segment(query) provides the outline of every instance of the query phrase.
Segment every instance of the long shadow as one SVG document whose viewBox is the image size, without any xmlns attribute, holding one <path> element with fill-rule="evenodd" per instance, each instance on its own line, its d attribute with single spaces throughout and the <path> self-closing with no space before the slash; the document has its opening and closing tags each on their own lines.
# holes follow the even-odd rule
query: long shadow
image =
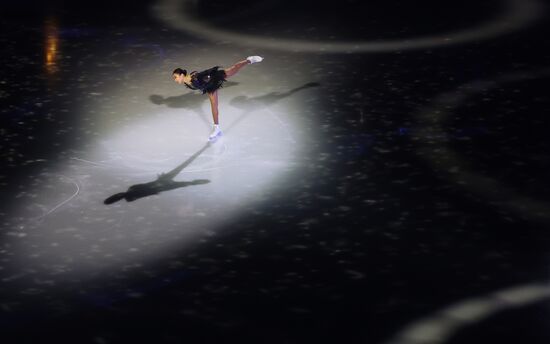
<svg viewBox="0 0 550 344">
<path fill-rule="evenodd" d="M 260 96 L 255 97 L 237 96 L 230 101 L 230 104 L 245 111 L 243 114 L 223 131 L 226 132 L 246 118 L 249 114 L 256 110 L 268 107 L 277 102 L 294 94 L 299 91 L 309 88 L 321 86 L 319 82 L 310 82 L 286 92 L 273 92 Z"/>
<path fill-rule="evenodd" d="M 130 186 L 126 192 L 117 193 L 104 200 L 104 204 L 111 204 L 123 199 L 129 202 L 165 191 L 187 186 L 205 184 L 210 181 L 201 179 L 188 182 L 181 182 L 173 181 L 173 178 L 191 163 L 211 145 L 210 141 L 208 143 L 183 163 L 167 173 L 161 173 L 156 180 L 151 182 Z M 243 120 L 250 113 L 255 109 L 266 107 L 299 91 L 307 88 L 319 86 L 319 83 L 312 82 L 285 92 L 274 92 L 256 97 L 237 96 L 229 102 L 234 106 L 242 109 L 246 112 L 241 116 L 226 129 L 226 132 Z M 149 100 L 158 105 L 164 104 L 170 107 L 179 108 L 190 108 L 195 109 L 204 101 L 204 97 L 198 97 L 192 93 L 179 96 L 165 98 L 159 95 L 151 95 Z M 229 86 L 238 84 L 228 82 Z"/>
<path fill-rule="evenodd" d="M 173 180 L 183 169 L 189 165 L 201 154 L 208 148 L 210 147 L 211 143 L 207 142 L 200 150 L 195 153 L 184 162 L 169 172 L 158 175 L 157 179 L 151 182 L 140 184 L 130 186 L 126 192 L 117 193 L 104 200 L 104 204 L 112 204 L 124 198 L 127 202 L 131 202 L 141 198 L 160 193 L 160 192 L 193 185 L 199 185 L 209 183 L 209 180 L 199 179 L 187 182 L 183 181 L 175 181 Z"/>
</svg>

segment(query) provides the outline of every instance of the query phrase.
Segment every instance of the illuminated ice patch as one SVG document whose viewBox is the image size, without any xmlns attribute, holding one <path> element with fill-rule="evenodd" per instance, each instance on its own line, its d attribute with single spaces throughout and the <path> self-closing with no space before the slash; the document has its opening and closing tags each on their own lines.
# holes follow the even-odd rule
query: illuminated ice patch
<svg viewBox="0 0 550 344">
<path fill-rule="evenodd" d="M 63 166 L 45 164 L 41 172 L 33 176 L 26 189 L 18 195 L 16 212 L 10 221 L 11 230 L 7 234 L 11 249 L 10 269 L 17 278 L 50 278 L 57 283 L 86 280 L 132 265 L 141 266 L 162 259 L 172 252 L 181 252 L 215 235 L 238 216 L 245 216 L 279 192 L 289 174 L 299 170 L 302 141 L 297 118 L 302 110 L 297 99 L 290 96 L 270 102 L 285 93 L 270 92 L 256 97 L 248 91 L 242 89 L 232 92 L 228 90 L 220 102 L 223 136 L 214 143 L 207 143 L 210 127 L 207 101 L 198 106 L 206 118 L 197 117 L 192 109 L 159 106 L 131 121 L 113 121 L 89 150 L 72 156 Z M 122 103 L 113 112 L 122 114 L 135 111 Z"/>
</svg>

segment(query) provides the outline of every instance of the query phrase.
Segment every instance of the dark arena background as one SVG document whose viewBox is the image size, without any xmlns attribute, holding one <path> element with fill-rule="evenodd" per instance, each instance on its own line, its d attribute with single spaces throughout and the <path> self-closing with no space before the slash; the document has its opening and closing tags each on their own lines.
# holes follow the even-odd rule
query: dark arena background
<svg viewBox="0 0 550 344">
<path fill-rule="evenodd" d="M 0 135 L 0 343 L 255 343 L 275 344 L 324 343 L 437 344 L 480 343 L 550 343 L 550 82 L 549 6 L 544 0 L 370 0 L 314 1 L 299 0 L 7 1 L 0 4 Z M 254 54 L 265 60 L 244 67 L 218 90 L 222 138 L 208 143 L 212 121 L 209 97 L 173 82 L 174 68 L 200 71 L 215 66 L 228 67 Z"/>
</svg>

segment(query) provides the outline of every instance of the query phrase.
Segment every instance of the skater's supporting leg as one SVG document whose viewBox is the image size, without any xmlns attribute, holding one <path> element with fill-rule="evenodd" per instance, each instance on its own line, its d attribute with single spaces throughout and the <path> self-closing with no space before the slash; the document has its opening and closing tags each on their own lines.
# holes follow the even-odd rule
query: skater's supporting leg
<svg viewBox="0 0 550 344">
<path fill-rule="evenodd" d="M 213 119 L 214 124 L 216 125 L 220 124 L 218 122 L 218 94 L 217 90 L 211 93 L 207 93 L 210 100 L 212 113 Z"/>
<path fill-rule="evenodd" d="M 212 131 L 209 137 L 209 141 L 214 141 L 212 140 L 218 139 L 216 138 L 222 135 L 222 133 L 220 129 L 219 130 L 218 115 L 218 98 L 217 89 L 216 91 L 209 93 L 208 94 L 211 104 L 212 113 L 214 124 Z"/>
<path fill-rule="evenodd" d="M 213 141 L 217 139 L 218 137 L 222 135 L 222 133 L 219 127 L 218 118 L 218 98 L 217 91 L 212 92 L 208 94 L 211 104 L 212 113 L 214 124 L 212 131 L 209 137 L 209 141 Z"/>
</svg>

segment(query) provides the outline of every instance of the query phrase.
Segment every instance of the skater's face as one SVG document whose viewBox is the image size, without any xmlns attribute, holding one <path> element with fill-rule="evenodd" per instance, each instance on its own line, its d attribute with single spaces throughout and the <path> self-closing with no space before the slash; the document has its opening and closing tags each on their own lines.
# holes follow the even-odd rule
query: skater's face
<svg viewBox="0 0 550 344">
<path fill-rule="evenodd" d="M 174 81 L 179 84 L 182 84 L 184 81 L 184 74 L 173 74 Z"/>
</svg>

